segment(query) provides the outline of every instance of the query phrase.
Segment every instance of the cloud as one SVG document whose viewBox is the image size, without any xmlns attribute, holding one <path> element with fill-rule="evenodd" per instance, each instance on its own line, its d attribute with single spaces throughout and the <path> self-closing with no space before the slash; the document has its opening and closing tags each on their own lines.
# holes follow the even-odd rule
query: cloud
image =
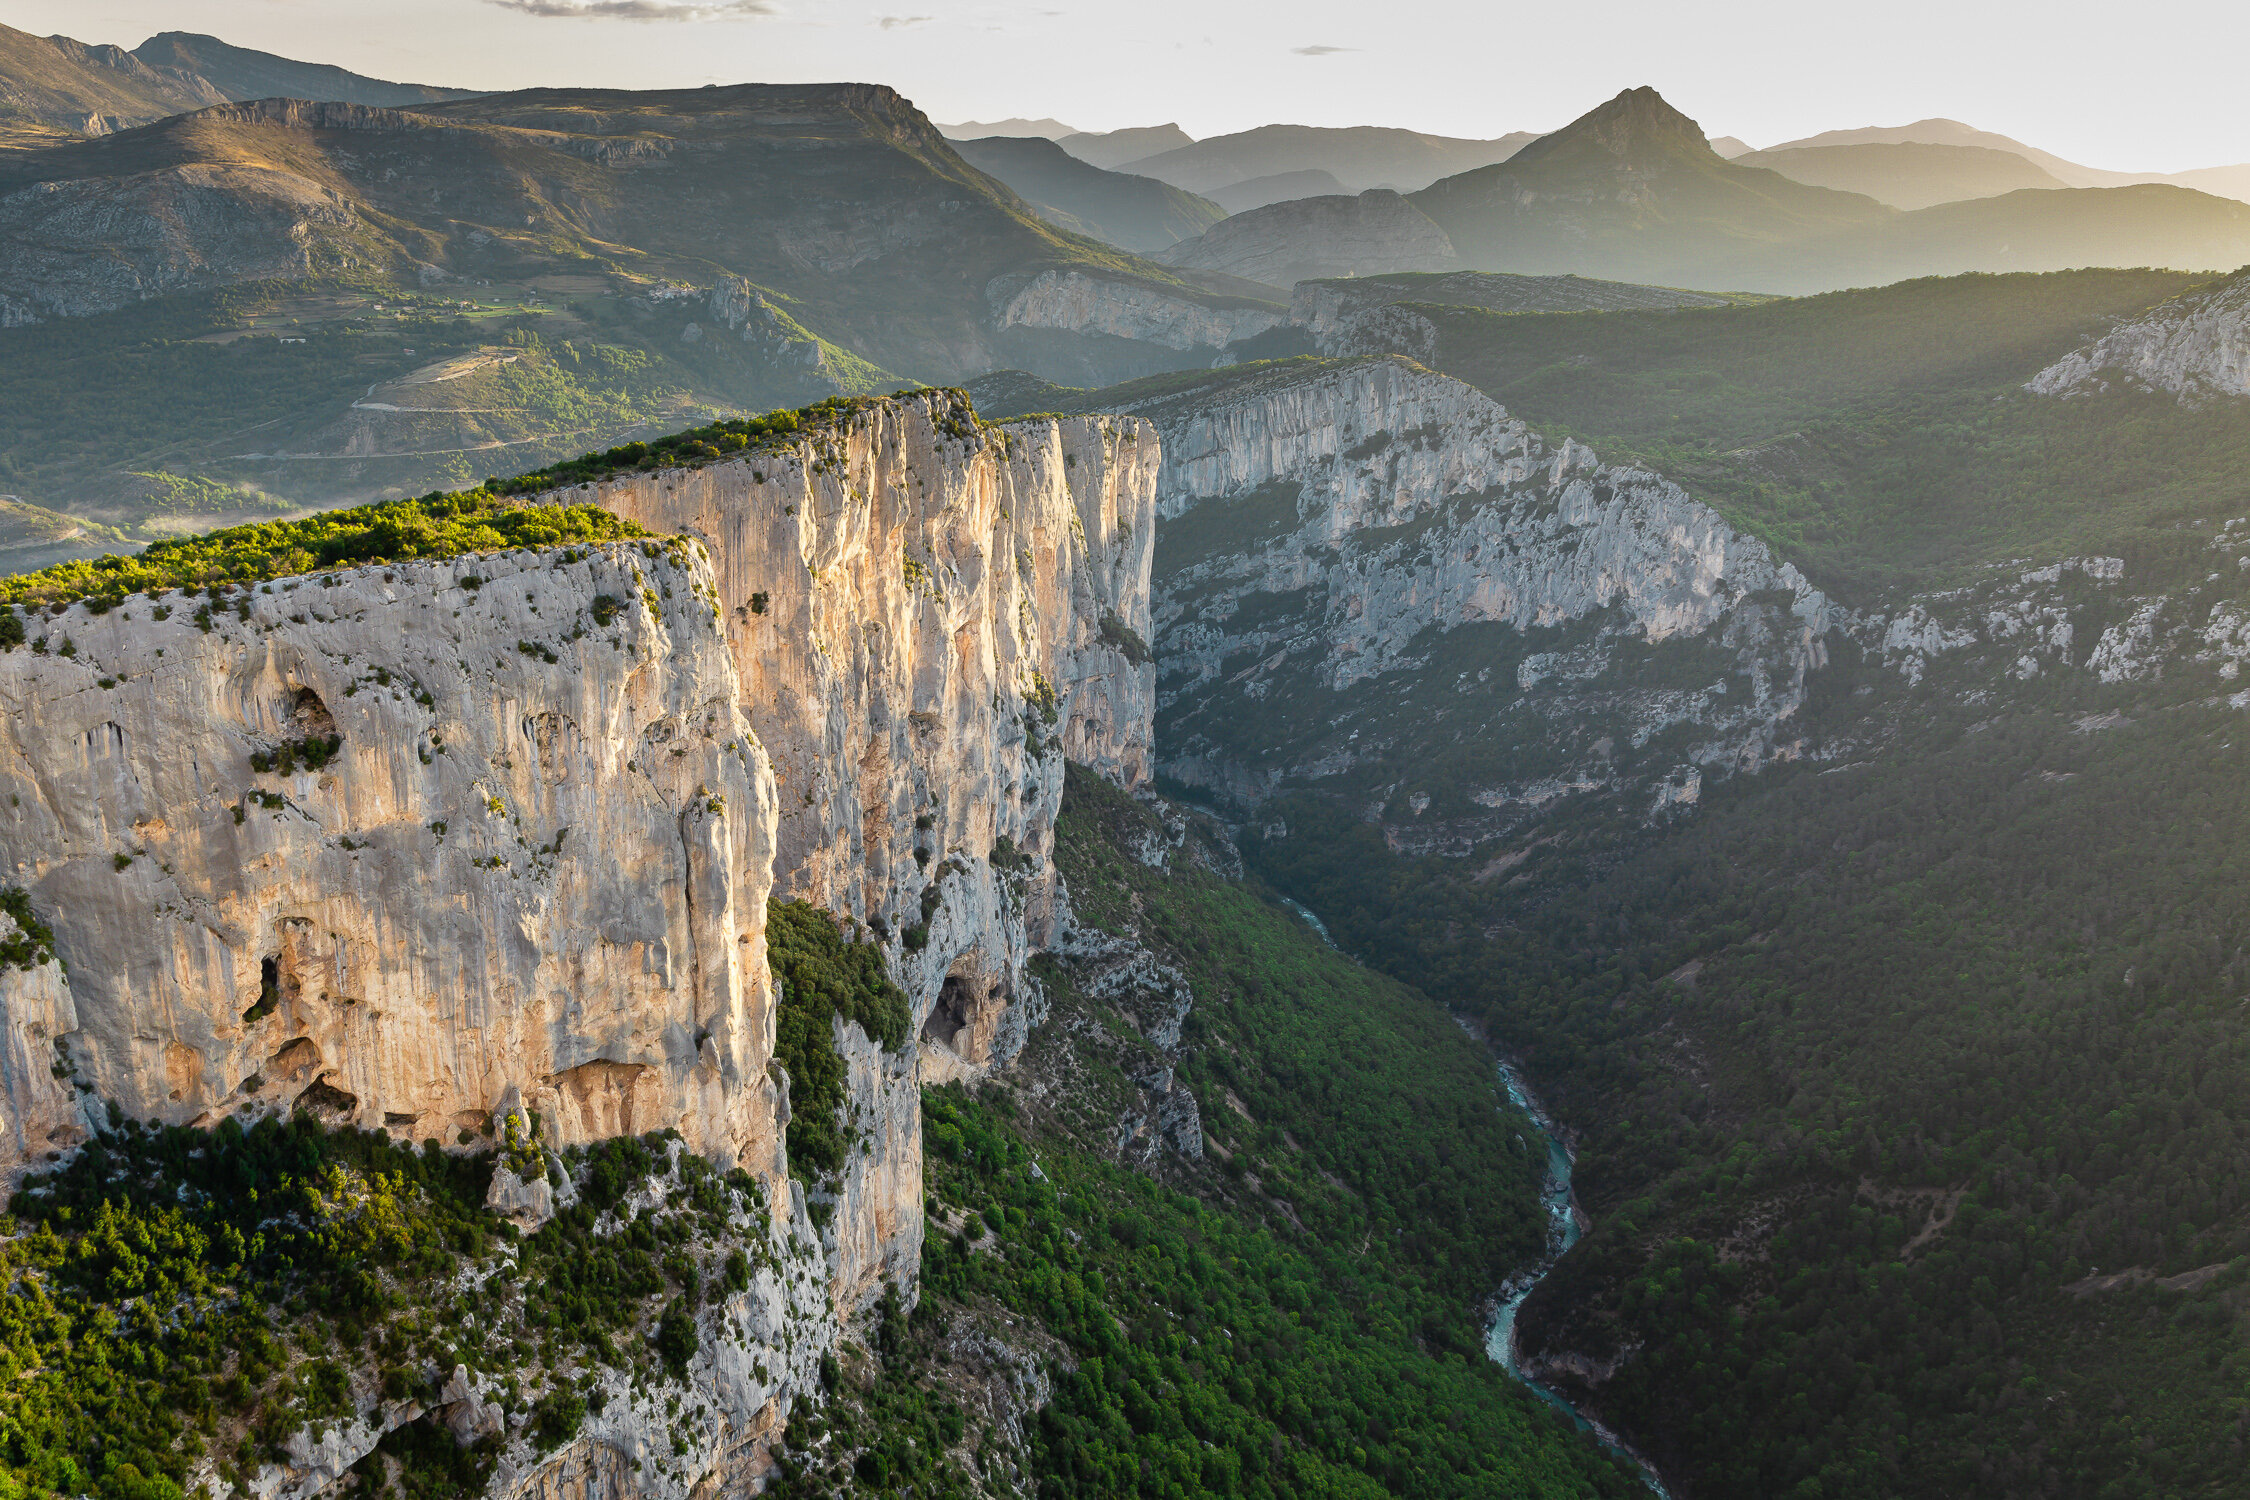
<svg viewBox="0 0 2250 1500">
<path fill-rule="evenodd" d="M 934 20 L 934 16 L 922 15 L 912 16 L 884 16 L 877 18 L 877 25 L 885 31 L 922 24 Z"/>
<path fill-rule="evenodd" d="M 782 11 L 778 0 L 486 0 L 491 4 L 537 17 L 647 21 L 699 21 L 775 15 Z"/>
<path fill-rule="evenodd" d="M 1314 57 L 1359 50 L 1355 48 L 1321 44 L 1316 44 L 1291 49 L 1295 55 Z"/>
</svg>

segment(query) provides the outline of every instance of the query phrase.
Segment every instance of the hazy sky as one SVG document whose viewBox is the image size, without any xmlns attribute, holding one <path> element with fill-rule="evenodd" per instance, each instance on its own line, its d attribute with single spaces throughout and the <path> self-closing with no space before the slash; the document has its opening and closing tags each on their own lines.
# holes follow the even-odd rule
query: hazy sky
<svg viewBox="0 0 2250 1500">
<path fill-rule="evenodd" d="M 206 31 L 236 43 L 397 79 L 492 89 L 543 83 L 655 87 L 750 81 L 868 80 L 893 84 L 939 121 L 1051 115 L 1088 130 L 1175 120 L 1198 137 L 1275 121 L 1328 125 L 1385 124 L 1475 138 L 1558 126 L 1623 88 L 1650 83 L 1715 136 L 1732 133 L 1760 146 L 1826 129 L 1952 116 L 2097 167 L 2154 171 L 2250 161 L 2250 112 L 2242 108 L 2241 59 L 2250 53 L 2250 9 L 2240 0 L 2145 0 L 2130 6 L 1990 0 L 1734 0 L 1516 4 L 1479 0 L 1056 0 L 306 0 L 0 0 L 0 21 L 27 30 L 132 46 L 159 29 Z"/>
</svg>

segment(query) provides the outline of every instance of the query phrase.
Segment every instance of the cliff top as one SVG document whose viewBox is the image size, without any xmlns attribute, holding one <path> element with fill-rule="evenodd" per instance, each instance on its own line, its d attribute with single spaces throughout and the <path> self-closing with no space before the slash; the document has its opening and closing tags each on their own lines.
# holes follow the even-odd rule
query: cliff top
<svg viewBox="0 0 2250 1500">
<path fill-rule="evenodd" d="M 57 606 L 83 599 L 102 601 L 102 610 L 120 605 L 128 594 L 248 583 L 326 568 L 377 562 L 436 559 L 477 552 L 624 540 L 651 535 L 641 526 L 593 506 L 534 506 L 503 500 L 486 491 L 467 491 L 316 514 L 299 520 L 241 526 L 154 544 L 135 555 L 79 559 L 0 579 L 0 603 Z M 20 642 L 22 626 L 12 615 L 0 620 L 0 642 L 11 632 Z"/>
<path fill-rule="evenodd" d="M 57 606 L 80 600 L 104 601 L 102 609 L 117 607 L 129 594 L 247 583 L 356 564 L 436 559 L 480 552 L 648 538 L 648 529 L 593 504 L 534 504 L 528 498 L 635 472 L 686 468 L 771 450 L 845 428 L 868 413 L 904 402 L 926 402 L 932 426 L 949 438 L 969 438 L 991 424 L 976 414 L 967 392 L 953 388 L 922 388 L 880 397 L 835 397 L 805 408 L 776 410 L 761 417 L 727 419 L 650 441 L 631 442 L 467 490 L 318 513 L 295 520 L 237 526 L 153 544 L 137 554 L 77 559 L 0 579 L 0 605 Z M 0 617 L 0 646 L 21 640 L 20 623 Z"/>
</svg>

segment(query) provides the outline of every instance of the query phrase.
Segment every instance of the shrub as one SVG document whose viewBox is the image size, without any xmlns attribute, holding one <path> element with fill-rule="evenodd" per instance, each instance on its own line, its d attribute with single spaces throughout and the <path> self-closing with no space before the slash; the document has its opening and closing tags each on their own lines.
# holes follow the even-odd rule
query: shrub
<svg viewBox="0 0 2250 1500">
<path fill-rule="evenodd" d="M 594 506 L 534 506 L 502 501 L 483 491 L 468 491 L 323 513 L 296 521 L 254 524 L 155 543 L 136 555 L 74 560 L 0 580 L 0 601 L 53 605 L 79 600 L 120 602 L 126 593 L 211 588 L 214 601 L 222 584 L 243 583 L 362 563 L 446 558 L 471 553 L 645 537 L 650 534 L 637 524 Z M 199 629 L 213 628 L 208 603 L 194 616 Z M 238 601 L 237 612 L 247 619 L 247 599 Z M 483 580 L 464 577 L 461 585 L 473 588 Z"/>
</svg>

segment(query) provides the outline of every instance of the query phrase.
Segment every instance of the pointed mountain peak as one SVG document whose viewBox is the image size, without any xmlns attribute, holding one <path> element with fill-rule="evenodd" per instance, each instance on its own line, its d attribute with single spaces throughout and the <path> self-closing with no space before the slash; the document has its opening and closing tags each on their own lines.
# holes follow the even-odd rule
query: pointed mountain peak
<svg viewBox="0 0 2250 1500">
<path fill-rule="evenodd" d="M 1651 86 L 1627 89 L 1570 124 L 1525 148 L 1518 161 L 1562 153 L 1577 155 L 1592 151 L 1612 157 L 1621 165 L 1645 168 L 1683 159 L 1699 160 L 1715 156 L 1699 124 L 1675 109 Z"/>
</svg>

